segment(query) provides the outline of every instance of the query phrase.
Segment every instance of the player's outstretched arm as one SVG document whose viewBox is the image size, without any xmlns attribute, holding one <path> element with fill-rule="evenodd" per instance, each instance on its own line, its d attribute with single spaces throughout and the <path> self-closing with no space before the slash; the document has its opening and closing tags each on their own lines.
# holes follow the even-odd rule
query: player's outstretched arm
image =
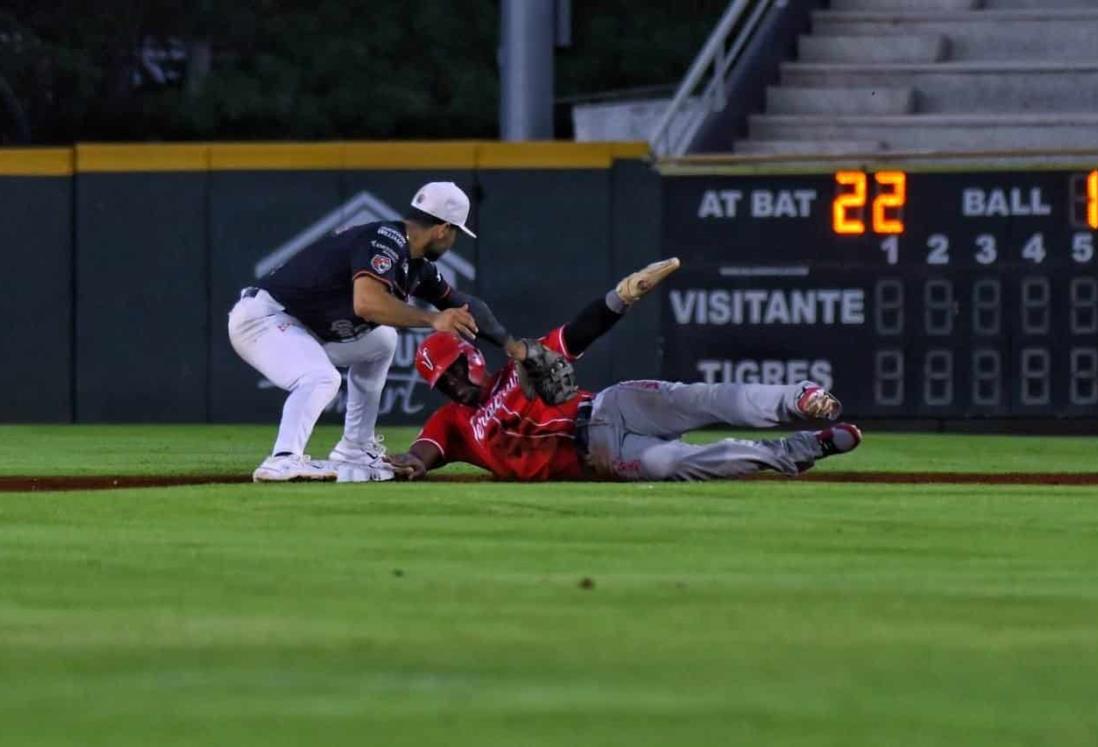
<svg viewBox="0 0 1098 747">
<path fill-rule="evenodd" d="M 454 306 L 467 306 L 476 322 L 478 329 L 478 339 L 484 339 L 503 349 L 509 357 L 520 361 L 525 357 L 526 347 L 518 340 L 512 336 L 494 314 L 486 302 L 480 298 L 453 288 L 447 296 L 435 304 L 439 308 L 448 308 Z"/>
<path fill-rule="evenodd" d="M 649 265 L 625 277 L 602 298 L 589 303 L 563 330 L 563 341 L 569 353 L 575 357 L 581 355 L 593 342 L 606 333 L 620 320 L 631 305 L 639 300 L 669 275 L 681 267 L 678 258 L 670 258 Z"/>
<path fill-rule="evenodd" d="M 477 338 L 486 340 L 503 349 L 509 357 L 520 360 L 526 349 L 514 338 L 498 320 L 486 302 L 476 296 L 456 289 L 448 283 L 434 263 L 428 263 L 420 272 L 418 285 L 412 290 L 413 295 L 443 311 L 459 308 L 466 308 L 476 324 Z"/>
<path fill-rule="evenodd" d="M 437 312 L 421 309 L 401 301 L 391 295 L 382 281 L 370 276 L 363 276 L 355 279 L 353 293 L 354 314 L 365 320 L 376 324 L 398 327 L 430 327 L 438 331 L 454 332 L 473 340 L 477 332 L 477 325 L 469 310 L 458 306 Z"/>
<path fill-rule="evenodd" d="M 411 445 L 408 452 L 388 455 L 384 458 L 393 469 L 395 476 L 401 479 L 414 480 L 423 478 L 427 472 L 443 465 L 444 461 L 440 450 L 432 444 L 426 441 L 417 441 Z"/>
</svg>

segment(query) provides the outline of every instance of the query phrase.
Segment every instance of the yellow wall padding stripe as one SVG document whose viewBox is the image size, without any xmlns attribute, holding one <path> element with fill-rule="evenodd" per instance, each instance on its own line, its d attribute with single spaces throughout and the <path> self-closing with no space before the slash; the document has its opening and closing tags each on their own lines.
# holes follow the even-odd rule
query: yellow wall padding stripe
<svg viewBox="0 0 1098 747">
<path fill-rule="evenodd" d="M 640 159 L 648 156 L 650 152 L 649 144 L 645 141 L 619 141 L 609 143 L 611 148 L 613 157 L 619 159 Z"/>
<path fill-rule="evenodd" d="M 205 171 L 209 169 L 209 145 L 205 144 L 79 144 L 75 147 L 77 172 L 158 172 Z"/>
<path fill-rule="evenodd" d="M 377 142 L 348 142 L 343 144 L 345 168 L 353 170 L 389 169 L 424 170 L 476 169 L 477 141 L 382 141 Z"/>
<path fill-rule="evenodd" d="M 444 170 L 505 169 L 606 169 L 617 158 L 642 158 L 649 152 L 644 142 L 614 142 L 580 143 L 560 141 L 517 142 L 475 141 L 380 141 L 376 142 L 271 143 L 199 143 L 155 144 L 151 143 L 79 144 L 72 149 L 0 149 L 0 174 L 31 175 L 68 175 L 73 173 L 234 171 L 243 170 Z"/>
<path fill-rule="evenodd" d="M 232 144 L 214 144 L 210 146 L 211 170 L 341 170 L 343 166 L 343 146 L 338 143 L 236 143 Z"/>
<path fill-rule="evenodd" d="M 537 141 L 533 142 L 484 142 L 479 144 L 477 164 L 481 169 L 604 169 L 610 166 L 614 157 L 617 143 L 601 142 L 580 143 L 559 141 Z"/>
<path fill-rule="evenodd" d="M 70 176 L 73 172 L 73 150 L 66 148 L 13 148 L 9 149 L 0 149 L 0 175 L 9 176 Z"/>
<path fill-rule="evenodd" d="M 583 143 L 548 141 L 511 143 L 478 141 L 396 141 L 392 142 L 358 142 L 311 144 L 211 144 L 211 170 L 283 170 L 306 169 L 392 170 L 493 169 L 604 169 L 610 166 L 614 158 L 637 158 L 647 153 L 647 143 Z"/>
</svg>

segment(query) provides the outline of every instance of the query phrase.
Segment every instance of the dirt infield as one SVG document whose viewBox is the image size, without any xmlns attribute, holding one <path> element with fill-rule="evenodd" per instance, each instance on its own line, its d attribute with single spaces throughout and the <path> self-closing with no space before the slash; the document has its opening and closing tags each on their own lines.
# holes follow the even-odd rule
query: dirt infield
<svg viewBox="0 0 1098 747">
<path fill-rule="evenodd" d="M 841 483 L 1015 485 L 1040 485 L 1085 486 L 1098 485 L 1098 472 L 1076 473 L 1003 473 L 835 471 L 831 472 L 811 472 L 792 478 L 766 473 L 746 478 L 751 480 Z M 0 476 L 0 492 L 71 491 L 219 484 L 251 483 L 249 475 L 184 475 L 162 476 Z M 434 476 L 429 482 L 489 482 L 493 479 L 487 474 L 456 474 Z"/>
<path fill-rule="evenodd" d="M 250 475 L 236 476 L 228 475 L 160 475 L 130 476 L 0 476 L 0 492 L 55 491 L 97 490 L 127 488 L 162 487 L 213 484 L 251 483 Z"/>
</svg>

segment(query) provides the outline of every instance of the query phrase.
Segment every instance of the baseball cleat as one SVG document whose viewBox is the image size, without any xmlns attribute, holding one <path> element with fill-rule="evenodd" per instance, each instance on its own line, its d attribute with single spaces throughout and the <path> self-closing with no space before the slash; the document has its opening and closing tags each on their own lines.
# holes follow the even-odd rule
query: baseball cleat
<svg viewBox="0 0 1098 747">
<path fill-rule="evenodd" d="M 384 481 L 394 480 L 395 475 L 393 469 L 386 463 L 381 461 L 372 463 L 333 462 L 332 465 L 338 473 L 337 482 L 342 483 L 350 483 Z"/>
<path fill-rule="evenodd" d="M 616 287 L 616 292 L 625 304 L 633 304 L 655 287 L 665 278 L 679 268 L 681 263 L 677 256 L 650 264 L 644 268 L 629 275 L 620 281 Z"/>
<path fill-rule="evenodd" d="M 339 441 L 330 453 L 328 459 L 333 462 L 344 462 L 362 464 L 371 464 L 381 461 L 386 453 L 386 449 L 383 444 L 383 437 L 377 436 L 365 442 L 354 442 L 344 438 Z"/>
<path fill-rule="evenodd" d="M 816 432 L 815 436 L 822 450 L 821 458 L 849 452 L 858 447 L 862 441 L 861 431 L 854 425 L 846 423 L 839 423 L 826 429 Z"/>
<path fill-rule="evenodd" d="M 806 381 L 801 384 L 801 390 L 798 396 L 796 406 L 798 411 L 802 417 L 819 419 L 836 420 L 842 412 L 842 406 L 838 399 L 820 385 L 810 381 Z"/>
<path fill-rule="evenodd" d="M 269 456 L 257 467 L 252 476 L 254 482 L 327 481 L 333 481 L 337 479 L 337 471 L 328 465 L 312 461 L 308 455 Z"/>
</svg>

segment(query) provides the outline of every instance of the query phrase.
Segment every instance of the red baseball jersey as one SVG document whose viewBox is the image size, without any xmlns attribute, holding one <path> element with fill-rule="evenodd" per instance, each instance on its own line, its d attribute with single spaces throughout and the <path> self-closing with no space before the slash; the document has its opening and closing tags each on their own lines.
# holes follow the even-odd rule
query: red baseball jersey
<svg viewBox="0 0 1098 747">
<path fill-rule="evenodd" d="M 575 419 L 580 403 L 592 395 L 583 391 L 560 406 L 550 406 L 536 398 L 527 397 L 520 386 L 515 361 L 509 362 L 488 381 L 488 397 L 476 408 L 456 403 L 448 403 L 432 414 L 418 436 L 417 442 L 428 442 L 439 448 L 446 462 L 466 462 L 485 468 L 500 477 L 529 481 L 576 478 L 583 474 L 583 466 L 574 444 Z M 540 339 L 543 344 L 572 361 L 576 359 L 566 349 L 561 326 Z"/>
</svg>

